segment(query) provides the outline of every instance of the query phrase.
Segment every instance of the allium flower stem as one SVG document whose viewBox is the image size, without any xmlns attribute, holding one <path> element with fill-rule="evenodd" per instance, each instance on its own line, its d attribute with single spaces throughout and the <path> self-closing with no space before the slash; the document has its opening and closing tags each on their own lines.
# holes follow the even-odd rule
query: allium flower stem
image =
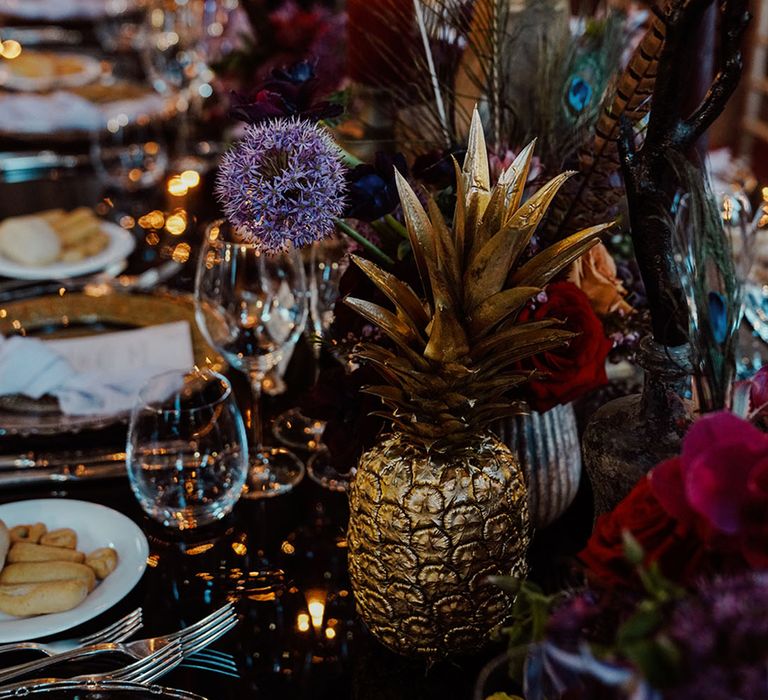
<svg viewBox="0 0 768 700">
<path fill-rule="evenodd" d="M 403 238 L 407 239 L 409 238 L 407 230 L 403 224 L 401 223 L 390 214 L 387 214 L 384 218 L 389 227 L 399 234 Z"/>
<path fill-rule="evenodd" d="M 388 265 L 394 265 L 395 261 L 377 246 L 370 241 L 340 218 L 336 218 L 335 222 L 339 229 L 374 255 L 382 262 Z"/>
</svg>

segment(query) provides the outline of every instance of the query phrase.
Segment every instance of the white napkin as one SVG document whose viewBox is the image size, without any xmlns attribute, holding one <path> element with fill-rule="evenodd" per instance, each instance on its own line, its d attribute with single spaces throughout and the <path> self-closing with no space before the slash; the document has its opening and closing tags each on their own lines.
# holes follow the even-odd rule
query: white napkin
<svg viewBox="0 0 768 700">
<path fill-rule="evenodd" d="M 0 13 L 22 18 L 55 20 L 79 18 L 95 18 L 107 15 L 116 15 L 131 9 L 135 4 L 134 0 L 0 0 Z"/>
<path fill-rule="evenodd" d="M 64 91 L 57 91 L 47 94 L 40 94 L 17 92 L 0 95 L 0 125 L 2 131 L 19 133 L 34 134 L 62 131 L 91 131 L 105 128 L 110 118 L 119 115 L 123 116 L 131 123 L 135 123 L 141 117 L 159 115 L 165 108 L 168 101 L 164 97 L 151 93 L 132 99 L 95 104 L 75 94 Z"/>
<path fill-rule="evenodd" d="M 92 130 L 101 128 L 104 118 L 98 107 L 83 98 L 68 92 L 59 91 L 51 94 L 11 93 L 0 96 L 0 125 L 3 131 L 31 134 L 71 130 Z"/>
<path fill-rule="evenodd" d="M 120 413 L 131 409 L 141 388 L 153 376 L 172 370 L 188 370 L 194 365 L 194 358 L 188 322 L 182 321 L 139 329 L 86 337 L 46 341 L 16 336 L 0 340 L 0 395 L 21 394 L 37 399 L 47 394 L 57 397 L 62 413 L 74 415 L 95 415 Z"/>
</svg>

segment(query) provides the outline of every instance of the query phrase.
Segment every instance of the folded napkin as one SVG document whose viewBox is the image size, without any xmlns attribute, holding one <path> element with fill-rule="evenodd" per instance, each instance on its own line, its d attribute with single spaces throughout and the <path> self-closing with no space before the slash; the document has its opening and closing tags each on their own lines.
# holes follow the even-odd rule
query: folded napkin
<svg viewBox="0 0 768 700">
<path fill-rule="evenodd" d="M 81 97 L 67 92 L 58 91 L 50 94 L 16 93 L 8 93 L 0 96 L 0 125 L 3 131 L 10 132 L 34 134 L 68 130 L 87 131 L 101 128 L 105 120 L 98 107 Z"/>
<path fill-rule="evenodd" d="M 80 18 L 80 19 L 97 18 L 106 15 L 116 15 L 131 9 L 136 5 L 135 0 L 0 0 L 0 13 L 16 17 L 28 19 L 37 19 L 56 20 Z"/>
<path fill-rule="evenodd" d="M 128 331 L 78 338 L 45 341 L 17 336 L 0 339 L 0 395 L 21 394 L 37 399 L 45 395 L 57 397 L 62 413 L 74 415 L 109 415 L 130 410 L 135 402 L 139 390 L 153 376 L 172 370 L 188 370 L 194 365 L 194 358 L 188 322 L 182 321 Z"/>
<path fill-rule="evenodd" d="M 161 114 L 167 106 L 167 99 L 154 93 L 149 93 L 136 98 L 95 104 L 75 94 L 63 90 L 45 94 L 25 93 L 19 92 L 0 95 L 0 131 L 28 134 L 36 134 L 63 131 L 91 131 L 104 129 L 112 117 L 120 115 L 132 123 L 137 122 L 141 117 Z"/>
</svg>

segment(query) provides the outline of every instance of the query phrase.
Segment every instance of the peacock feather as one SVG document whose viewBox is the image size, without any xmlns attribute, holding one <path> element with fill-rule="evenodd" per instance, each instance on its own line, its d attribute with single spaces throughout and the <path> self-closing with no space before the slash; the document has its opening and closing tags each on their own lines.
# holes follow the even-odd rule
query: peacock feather
<svg viewBox="0 0 768 700">
<path fill-rule="evenodd" d="M 681 157 L 677 157 L 673 163 L 686 194 L 681 200 L 675 226 L 677 249 L 676 260 L 689 309 L 689 339 L 695 369 L 694 378 L 699 407 L 702 413 L 729 408 L 731 387 L 735 374 L 737 333 L 743 312 L 742 287 L 733 254 L 733 242 L 726 232 L 721 210 L 701 170 L 693 166 Z"/>
</svg>

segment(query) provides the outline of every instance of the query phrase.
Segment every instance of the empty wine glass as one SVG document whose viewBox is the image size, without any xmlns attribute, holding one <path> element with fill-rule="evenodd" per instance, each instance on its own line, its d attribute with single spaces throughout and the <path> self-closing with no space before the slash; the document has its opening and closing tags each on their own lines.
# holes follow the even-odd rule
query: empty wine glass
<svg viewBox="0 0 768 700">
<path fill-rule="evenodd" d="M 127 444 L 127 469 L 132 489 L 144 511 L 151 517 L 167 526 L 184 530 L 208 524 L 223 517 L 231 511 L 241 494 L 248 471 L 248 450 L 245 429 L 228 381 L 219 374 L 207 369 L 188 372 L 172 371 L 153 378 L 140 392 L 131 416 Z"/>
<path fill-rule="evenodd" d="M 179 122 L 173 167 L 180 172 L 187 169 L 200 170 L 205 166 L 204 159 L 196 153 L 191 143 L 193 122 L 202 115 L 202 102 L 213 94 L 212 82 L 214 75 L 207 62 L 207 56 L 214 48 L 215 40 L 223 34 L 228 17 L 237 5 L 231 0 L 151 0 L 147 9 L 145 30 L 142 42 L 142 58 L 146 72 L 155 91 L 165 96 L 175 96 Z"/>
<path fill-rule="evenodd" d="M 303 478 L 304 464 L 286 449 L 265 447 L 262 443 L 261 419 L 254 413 L 262 393 L 262 384 L 267 373 L 279 365 L 292 349 L 304 329 L 307 317 L 305 272 L 298 251 L 272 255 L 260 251 L 256 245 L 240 242 L 236 230 L 227 222 L 217 221 L 208 228 L 198 264 L 195 287 L 196 322 L 212 346 L 219 350 L 233 367 L 245 373 L 250 380 L 254 401 L 254 410 L 251 414 L 253 442 L 246 497 L 256 498 L 277 495 L 288 491 Z"/>
<path fill-rule="evenodd" d="M 108 118 L 106 128 L 93 132 L 91 136 L 91 161 L 98 178 L 104 187 L 120 192 L 134 192 L 155 187 L 164 177 L 168 168 L 168 156 L 160 124 L 146 115 L 142 115 L 132 120 L 126 113 L 115 113 Z"/>
<path fill-rule="evenodd" d="M 333 321 L 333 310 L 339 295 L 339 282 L 347 266 L 346 246 L 342 238 L 333 237 L 315 243 L 306 252 L 304 257 L 305 269 L 309 287 L 308 296 L 311 324 L 307 327 L 311 332 L 310 342 L 315 356 L 315 367 L 317 372 L 321 351 L 321 341 L 327 334 Z M 280 415 L 273 424 L 273 432 L 276 438 L 286 445 L 305 450 L 316 450 L 321 447 L 322 436 L 325 426 L 325 422 L 304 416 L 299 409 L 293 409 Z"/>
</svg>

